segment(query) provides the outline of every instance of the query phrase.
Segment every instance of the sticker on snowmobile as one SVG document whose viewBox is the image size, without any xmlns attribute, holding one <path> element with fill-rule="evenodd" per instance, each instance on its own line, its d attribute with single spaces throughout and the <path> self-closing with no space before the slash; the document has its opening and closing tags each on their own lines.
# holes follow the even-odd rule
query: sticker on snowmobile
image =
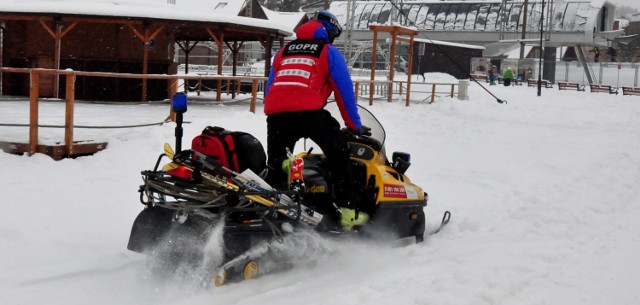
<svg viewBox="0 0 640 305">
<path fill-rule="evenodd" d="M 419 193 L 412 187 L 408 187 L 410 188 L 405 188 L 405 189 L 407 196 L 408 199 L 418 199 L 419 197 Z"/>
<path fill-rule="evenodd" d="M 414 188 L 405 188 L 404 186 L 400 185 L 384 184 L 384 197 L 389 198 L 415 199 L 418 199 L 418 195 Z"/>
</svg>

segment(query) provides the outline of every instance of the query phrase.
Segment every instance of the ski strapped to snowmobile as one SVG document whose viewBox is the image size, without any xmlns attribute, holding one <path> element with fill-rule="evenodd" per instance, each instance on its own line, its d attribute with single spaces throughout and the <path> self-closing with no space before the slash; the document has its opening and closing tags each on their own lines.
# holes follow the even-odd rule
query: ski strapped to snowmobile
<svg viewBox="0 0 640 305">
<path fill-rule="evenodd" d="M 262 179 L 266 169 L 266 156 L 263 147 L 257 139 L 247 133 L 227 131 L 220 127 L 206 127 L 202 134 L 193 139 L 191 149 L 174 151 L 169 144 L 165 144 L 164 151 L 158 158 L 153 169 L 142 171 L 143 184 L 139 188 L 141 202 L 145 207 L 134 221 L 128 246 L 128 250 L 153 255 L 159 248 L 170 253 L 163 255 L 167 268 L 176 267 L 185 260 L 196 264 L 203 261 L 205 246 L 215 226 L 223 225 L 222 244 L 223 262 L 218 266 L 210 266 L 211 282 L 217 286 L 233 280 L 254 278 L 271 267 L 260 264 L 264 255 L 279 256 L 270 246 L 295 230 L 306 229 L 333 236 L 346 234 L 378 239 L 385 238 L 394 239 L 412 237 L 419 243 L 425 238 L 425 208 L 429 196 L 404 174 L 410 165 L 410 154 L 395 152 L 391 163 L 387 159 L 384 147 L 385 132 L 377 120 L 367 109 L 360 107 L 362 122 L 372 129 L 370 135 L 347 134 L 351 156 L 352 174 L 355 182 L 353 191 L 360 200 L 354 203 L 355 217 L 360 213 L 370 215 L 368 222 L 346 232 L 332 216 L 333 200 L 331 176 L 326 158 L 323 154 L 313 154 L 310 150 L 290 157 L 289 169 L 289 189 L 281 190 L 273 188 Z M 174 99 L 173 108 L 177 114 L 176 147 L 181 148 L 182 126 L 182 115 L 186 110 L 186 98 L 183 106 Z M 436 233 L 449 222 L 450 214 L 447 210 Z M 169 159 L 169 163 L 160 167 L 163 158 Z"/>
</svg>

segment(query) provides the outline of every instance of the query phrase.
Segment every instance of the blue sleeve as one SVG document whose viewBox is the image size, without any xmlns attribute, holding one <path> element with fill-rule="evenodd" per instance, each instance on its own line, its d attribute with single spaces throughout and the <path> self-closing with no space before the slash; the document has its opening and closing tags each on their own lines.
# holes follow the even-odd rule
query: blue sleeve
<svg viewBox="0 0 640 305">
<path fill-rule="evenodd" d="M 335 98 L 346 126 L 351 129 L 358 129 L 362 126 L 356 103 L 356 99 L 353 87 L 353 83 L 350 76 L 346 61 L 341 52 L 334 45 L 328 45 L 328 61 L 329 73 L 334 93 Z"/>
<path fill-rule="evenodd" d="M 275 77 L 275 74 L 273 64 L 270 69 L 270 70 L 266 86 L 264 90 L 264 96 L 266 97 L 273 82 Z"/>
<path fill-rule="evenodd" d="M 271 86 L 272 85 L 275 78 L 275 73 L 274 69 L 275 61 L 278 57 L 279 53 L 282 52 L 282 49 L 281 49 L 274 55 L 271 62 L 271 66 L 270 70 L 269 75 L 266 86 L 264 90 L 264 96 L 266 97 Z"/>
</svg>

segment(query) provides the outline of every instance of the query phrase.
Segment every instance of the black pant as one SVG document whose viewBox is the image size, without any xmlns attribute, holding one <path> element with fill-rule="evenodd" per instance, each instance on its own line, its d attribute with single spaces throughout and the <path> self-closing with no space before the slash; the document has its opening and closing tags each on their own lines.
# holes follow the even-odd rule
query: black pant
<svg viewBox="0 0 640 305">
<path fill-rule="evenodd" d="M 346 206 L 350 199 L 348 192 L 351 188 L 351 173 L 349 152 L 345 137 L 340 131 L 340 126 L 337 120 L 326 110 L 321 110 L 280 113 L 267 116 L 267 147 L 269 174 L 267 179 L 269 183 L 285 183 L 287 179 L 285 173 L 281 170 L 282 162 L 287 158 L 286 149 L 292 152 L 297 141 L 302 138 L 309 138 L 319 146 L 328 160 L 332 176 L 332 183 L 334 187 L 335 203 L 340 206 Z"/>
</svg>

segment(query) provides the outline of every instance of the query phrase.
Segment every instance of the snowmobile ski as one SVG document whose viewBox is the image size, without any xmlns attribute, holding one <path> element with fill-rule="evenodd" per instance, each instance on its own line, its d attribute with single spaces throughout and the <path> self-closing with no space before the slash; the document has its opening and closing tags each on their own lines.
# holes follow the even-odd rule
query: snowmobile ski
<svg viewBox="0 0 640 305">
<path fill-rule="evenodd" d="M 433 235 L 439 233 L 449 222 L 450 221 L 451 215 L 450 211 L 445 211 L 440 226 L 432 233 L 429 235 Z"/>
</svg>

